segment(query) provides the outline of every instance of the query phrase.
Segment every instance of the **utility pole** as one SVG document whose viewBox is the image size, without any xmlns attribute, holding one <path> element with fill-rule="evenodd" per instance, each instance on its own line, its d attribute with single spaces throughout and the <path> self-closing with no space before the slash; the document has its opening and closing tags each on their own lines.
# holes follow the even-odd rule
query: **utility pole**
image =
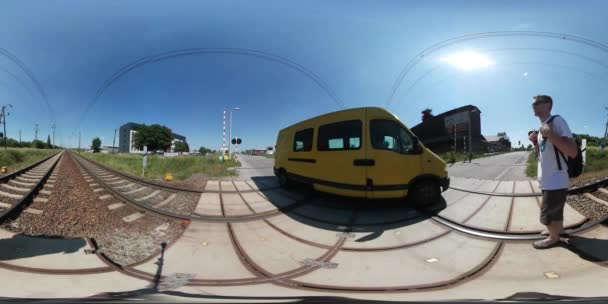
<svg viewBox="0 0 608 304">
<path fill-rule="evenodd" d="M 79 135 L 79 141 L 78 152 L 80 155 L 81 151 L 80 153 L 81 143 L 81 133 L 80 129 L 78 133 Z"/>
<path fill-rule="evenodd" d="M 607 119 L 605 133 L 604 138 L 607 139 L 608 139 L 608 116 L 607 114 Z M 606 107 L 605 108 L 608 112 L 608 107 Z"/>
<path fill-rule="evenodd" d="M 6 124 L 6 116 L 10 114 L 9 113 L 7 110 L 7 108 L 12 108 L 12 104 L 2 105 L 0 116 L 1 121 L 0 121 L 3 125 L 4 131 L 3 135 L 5 151 L 7 148 L 7 143 Z"/>
<path fill-rule="evenodd" d="M 35 133 L 35 139 L 33 140 L 37 141 L 37 137 L 39 129 L 38 126 L 38 124 L 35 124 L 35 129 L 34 127 Z"/>
<path fill-rule="evenodd" d="M 54 150 L 55 148 L 55 132 L 56 126 L 54 122 L 51 127 L 53 132 L 52 144 L 53 148 Z"/>
<path fill-rule="evenodd" d="M 117 129 L 115 128 L 114 132 L 114 136 L 112 148 L 112 154 L 114 154 L 115 146 L 115 142 Z"/>
</svg>

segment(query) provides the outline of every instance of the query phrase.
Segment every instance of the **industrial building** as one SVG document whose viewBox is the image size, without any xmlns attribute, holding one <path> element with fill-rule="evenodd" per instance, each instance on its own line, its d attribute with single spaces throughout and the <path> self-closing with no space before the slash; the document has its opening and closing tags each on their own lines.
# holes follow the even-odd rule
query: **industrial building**
<svg viewBox="0 0 608 304">
<path fill-rule="evenodd" d="M 137 131 L 136 130 L 141 124 L 129 122 L 121 126 L 119 130 L 119 153 L 143 153 L 143 151 L 139 150 L 134 147 L 134 135 Z M 171 146 L 168 152 L 175 152 L 175 144 L 178 140 L 187 144 L 186 137 L 175 133 L 172 133 L 173 138 Z"/>
<path fill-rule="evenodd" d="M 481 133 L 481 121 L 480 117 L 481 111 L 476 106 L 469 105 L 451 110 L 438 115 L 433 115 L 432 110 L 427 109 L 422 112 L 422 122 L 410 129 L 420 140 L 426 147 L 437 153 L 443 153 L 453 151 L 456 144 L 456 150 L 460 152 L 468 152 L 469 148 L 469 142 L 471 142 L 474 153 L 482 153 L 487 152 L 487 141 Z M 469 134 L 471 134 L 471 138 L 469 141 Z"/>
</svg>

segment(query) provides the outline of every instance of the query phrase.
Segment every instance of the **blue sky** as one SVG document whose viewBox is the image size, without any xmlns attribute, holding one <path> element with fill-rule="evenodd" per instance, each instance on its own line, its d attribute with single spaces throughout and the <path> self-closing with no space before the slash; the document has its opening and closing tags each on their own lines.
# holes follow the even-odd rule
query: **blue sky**
<svg viewBox="0 0 608 304">
<path fill-rule="evenodd" d="M 340 105 L 312 80 L 296 70 L 271 60 L 235 54 L 202 54 L 178 57 L 143 65 L 113 82 L 93 104 L 96 91 L 120 68 L 143 57 L 176 50 L 195 48 L 238 48 L 274 54 L 291 60 L 313 72 L 332 89 L 346 108 L 364 106 L 385 106 L 392 87 L 404 66 L 422 51 L 439 42 L 459 36 L 496 31 L 532 31 L 560 33 L 586 38 L 608 46 L 608 21 L 605 17 L 608 6 L 604 1 L 567 2 L 551 1 L 518 2 L 510 1 L 165 1 L 35 1 L 3 1 L 0 5 L 0 47 L 16 56 L 28 66 L 47 95 L 53 114 L 24 72 L 6 57 L 0 57 L 0 102 L 14 105 L 7 123 L 7 134 L 16 139 L 21 128 L 24 141 L 34 139 L 34 123 L 40 126 L 40 138 L 46 139 L 52 120 L 57 124 L 56 142 L 60 145 L 77 146 L 77 129 L 81 127 L 83 145 L 89 145 L 93 136 L 100 136 L 104 145 L 112 144 L 113 130 L 126 122 L 161 123 L 186 136 L 192 148 L 203 146 L 218 149 L 221 145 L 222 112 L 225 107 L 240 107 L 233 120 L 233 134 L 243 138 L 245 148 L 272 145 L 279 129 L 306 118 L 340 109 Z M 569 40 L 534 37 L 513 36 L 487 38 L 456 43 L 428 55 L 407 74 L 388 108 L 411 127 L 419 123 L 422 109 L 429 107 L 437 114 L 463 105 L 474 104 L 482 110 L 482 132 L 488 136 L 505 130 L 515 144 L 525 138 L 525 133 L 539 124 L 530 107 L 532 95 L 544 93 L 555 97 L 554 112 L 565 116 L 574 132 L 603 136 L 608 104 L 608 91 L 604 90 L 608 77 L 608 52 Z M 465 71 L 446 63 L 442 58 L 465 52 L 483 54 L 492 64 L 487 67 Z"/>
</svg>

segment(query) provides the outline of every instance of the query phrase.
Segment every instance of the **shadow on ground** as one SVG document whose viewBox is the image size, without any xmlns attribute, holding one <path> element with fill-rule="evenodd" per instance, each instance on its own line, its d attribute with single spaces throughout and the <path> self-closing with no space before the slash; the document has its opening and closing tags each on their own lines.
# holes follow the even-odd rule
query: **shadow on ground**
<svg viewBox="0 0 608 304">
<path fill-rule="evenodd" d="M 17 259 L 33 257 L 58 253 L 74 253 L 86 246 L 86 241 L 83 239 L 66 239 L 58 237 L 34 237 L 17 234 L 10 238 L 4 239 L 0 239 L 0 261 L 8 261 Z"/>
<path fill-rule="evenodd" d="M 276 177 L 253 177 L 252 180 L 269 200 L 273 204 L 286 215 L 299 222 L 320 229 L 339 232 L 360 232 L 369 234 L 354 241 L 361 242 L 370 241 L 382 235 L 385 231 L 414 225 L 427 220 L 447 207 L 446 201 L 442 198 L 437 202 L 431 204 L 425 209 L 415 209 L 406 199 L 386 199 L 370 200 L 346 197 L 327 194 L 316 191 L 309 185 L 301 184 L 294 184 L 285 189 L 279 187 Z"/>
<path fill-rule="evenodd" d="M 608 265 L 608 240 L 602 239 L 589 238 L 577 236 L 571 236 L 567 243 L 564 243 L 564 247 L 576 254 L 583 259 L 591 262 L 598 263 L 602 263 Z"/>
</svg>

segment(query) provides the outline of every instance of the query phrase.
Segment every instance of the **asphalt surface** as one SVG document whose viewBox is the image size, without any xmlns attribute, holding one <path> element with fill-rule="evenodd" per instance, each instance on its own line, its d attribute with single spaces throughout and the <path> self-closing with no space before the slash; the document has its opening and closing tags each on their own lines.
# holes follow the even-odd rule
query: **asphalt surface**
<svg viewBox="0 0 608 304">
<path fill-rule="evenodd" d="M 244 155 L 239 155 L 239 160 L 241 163 L 241 167 L 235 169 L 239 172 L 239 179 L 250 179 L 253 177 L 259 177 L 274 176 L 273 167 L 274 163 L 274 159 L 272 159 L 260 156 Z"/>
<path fill-rule="evenodd" d="M 450 176 L 458 177 L 473 178 L 488 180 L 517 181 L 521 181 L 532 180 L 525 173 L 529 152 L 511 152 L 494 156 L 476 159 L 469 163 L 458 162 L 452 165 L 448 163 L 448 171 Z"/>
</svg>

